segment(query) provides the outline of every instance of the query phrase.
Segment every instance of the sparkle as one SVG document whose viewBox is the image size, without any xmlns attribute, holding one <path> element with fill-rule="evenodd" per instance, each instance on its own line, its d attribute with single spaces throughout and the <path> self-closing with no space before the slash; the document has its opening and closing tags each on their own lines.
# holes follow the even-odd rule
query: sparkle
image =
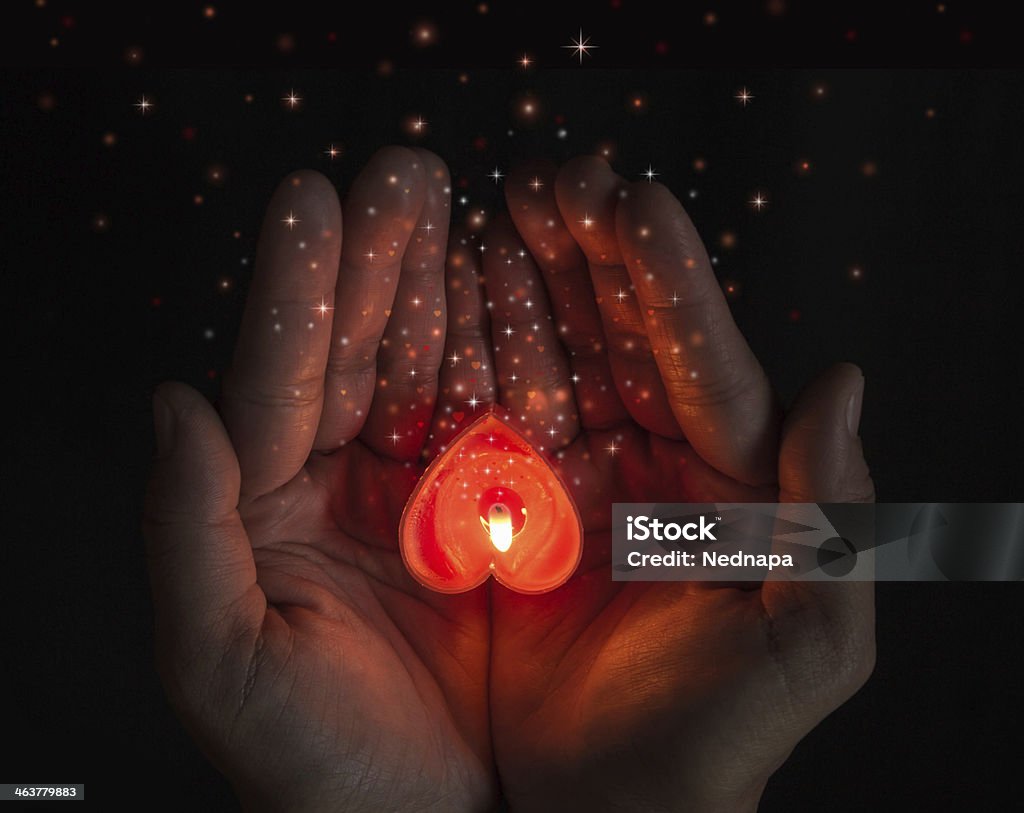
<svg viewBox="0 0 1024 813">
<path fill-rule="evenodd" d="M 324 152 L 329 158 L 333 160 L 337 158 L 341 151 L 332 143 Z"/>
<path fill-rule="evenodd" d="M 528 309 L 532 309 L 534 303 L 530 300 L 529 299 L 524 302 L 524 306 Z"/>
<path fill-rule="evenodd" d="M 530 188 L 534 191 L 538 191 L 543 188 L 544 184 L 539 177 L 534 177 L 529 183 Z"/>
<path fill-rule="evenodd" d="M 393 445 L 397 445 L 397 442 L 401 439 L 401 435 L 398 433 L 397 428 L 394 428 L 391 434 L 386 437 L 392 441 Z"/>
<path fill-rule="evenodd" d="M 419 228 L 427 232 L 428 235 L 438 227 L 431 223 L 428 219 L 424 225 Z"/>
<path fill-rule="evenodd" d="M 643 177 L 651 184 L 652 180 L 660 174 L 655 171 L 649 163 L 647 170 L 642 173 Z"/>
<path fill-rule="evenodd" d="M 670 301 L 672 302 L 673 306 L 677 306 L 678 302 L 680 301 L 680 297 L 678 296 L 677 292 L 674 291 L 673 293 Z"/>
<path fill-rule="evenodd" d="M 582 219 L 578 221 L 584 228 L 585 230 L 589 230 L 594 222 L 590 217 L 588 213 L 585 213 Z"/>
<path fill-rule="evenodd" d="M 751 199 L 750 203 L 757 211 L 761 211 L 767 203 L 767 198 L 759 192 L 754 195 L 755 196 Z"/>
<path fill-rule="evenodd" d="M 422 304 L 422 300 L 417 296 L 415 296 L 410 302 L 414 307 L 418 307 Z"/>
<path fill-rule="evenodd" d="M 521 67 L 527 68 L 531 65 L 533 61 L 528 54 L 524 54 L 518 62 Z"/>
<path fill-rule="evenodd" d="M 285 223 L 291 231 L 293 229 L 295 224 L 301 222 L 294 214 L 293 211 L 289 211 L 289 213 L 281 222 Z"/>
<path fill-rule="evenodd" d="M 507 338 L 511 338 L 512 335 L 516 332 L 509 323 L 502 332 Z"/>
<path fill-rule="evenodd" d="M 302 100 L 292 88 L 286 96 L 282 97 L 282 99 L 291 109 L 295 109 L 299 105 Z"/>
<path fill-rule="evenodd" d="M 581 379 L 581 377 L 576 373 L 574 373 L 571 377 L 572 382 L 574 383 L 578 383 Z"/>
<path fill-rule="evenodd" d="M 413 131 L 418 132 L 422 132 L 426 128 L 427 122 L 419 115 L 411 124 Z"/>
<path fill-rule="evenodd" d="M 453 352 L 449 359 L 452 367 L 456 366 L 462 359 L 457 353 L 458 352 Z"/>
<path fill-rule="evenodd" d="M 147 99 L 145 95 L 142 95 L 139 100 L 134 106 L 139 110 L 142 115 L 145 115 L 150 108 L 154 105 Z"/>
<path fill-rule="evenodd" d="M 481 399 L 478 398 L 474 392 L 470 398 L 464 402 L 469 406 L 475 411 L 476 407 L 481 403 Z"/>
<path fill-rule="evenodd" d="M 333 310 L 333 307 L 328 305 L 324 297 L 322 297 L 320 303 L 312 308 L 315 312 L 318 312 L 322 320 L 327 314 L 327 313 Z"/>
<path fill-rule="evenodd" d="M 558 434 L 558 430 L 552 425 L 547 431 L 547 434 L 552 438 L 553 438 Z"/>
<path fill-rule="evenodd" d="M 754 97 L 752 93 L 744 86 L 734 97 L 737 101 L 738 100 L 745 108 Z"/>
<path fill-rule="evenodd" d="M 372 248 L 366 252 L 364 256 L 366 257 L 371 264 L 377 255 Z"/>
<path fill-rule="evenodd" d="M 599 47 L 590 43 L 590 37 L 585 37 L 581 27 L 578 38 L 572 40 L 571 44 L 563 46 L 562 47 L 571 51 L 571 56 L 578 56 L 580 64 L 582 64 L 584 55 L 589 56 L 590 50 Z"/>
<path fill-rule="evenodd" d="M 504 174 L 500 172 L 499 168 L 496 166 L 492 173 L 487 176 L 494 180 L 496 185 L 504 176 Z"/>
<path fill-rule="evenodd" d="M 625 298 L 628 298 L 629 294 L 620 288 L 616 294 L 614 295 L 617 300 L 621 303 Z"/>
<path fill-rule="evenodd" d="M 510 375 L 509 379 L 512 383 L 516 383 L 518 380 L 518 375 L 514 372 Z"/>
<path fill-rule="evenodd" d="M 605 448 L 605 451 L 611 456 L 615 456 L 620 449 L 613 439 Z"/>
</svg>

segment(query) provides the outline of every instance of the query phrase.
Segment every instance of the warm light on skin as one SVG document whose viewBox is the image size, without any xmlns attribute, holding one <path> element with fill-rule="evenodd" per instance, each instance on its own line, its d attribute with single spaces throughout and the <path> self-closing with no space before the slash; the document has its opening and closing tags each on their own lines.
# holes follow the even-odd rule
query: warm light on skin
<svg viewBox="0 0 1024 813">
<path fill-rule="evenodd" d="M 490 507 L 486 523 L 481 517 L 481 522 L 485 524 L 492 544 L 497 550 L 503 553 L 508 551 L 511 547 L 513 538 L 511 516 L 507 507 L 503 504 L 498 503 Z"/>
</svg>

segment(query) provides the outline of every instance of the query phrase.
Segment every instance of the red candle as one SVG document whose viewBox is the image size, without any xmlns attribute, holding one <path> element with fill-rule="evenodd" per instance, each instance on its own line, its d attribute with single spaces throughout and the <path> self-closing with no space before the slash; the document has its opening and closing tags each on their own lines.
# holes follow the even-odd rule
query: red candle
<svg viewBox="0 0 1024 813">
<path fill-rule="evenodd" d="M 528 440 L 491 411 L 469 425 L 426 470 L 409 499 L 401 520 L 399 539 L 403 559 L 410 573 L 422 584 L 438 592 L 457 593 L 472 589 L 493 575 L 498 582 L 517 592 L 530 594 L 551 591 L 565 582 L 576 569 L 582 552 L 582 526 L 576 506 L 555 470 Z"/>
</svg>

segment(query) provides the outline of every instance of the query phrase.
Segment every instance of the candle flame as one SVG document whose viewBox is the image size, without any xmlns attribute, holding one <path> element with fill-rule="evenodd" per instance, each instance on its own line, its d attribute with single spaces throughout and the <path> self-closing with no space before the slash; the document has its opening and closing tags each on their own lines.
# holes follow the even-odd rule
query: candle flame
<svg viewBox="0 0 1024 813">
<path fill-rule="evenodd" d="M 513 531 L 510 512 L 506 506 L 500 503 L 495 503 L 488 511 L 487 529 L 492 543 L 496 549 L 502 552 L 507 552 L 510 548 L 512 543 Z"/>
</svg>

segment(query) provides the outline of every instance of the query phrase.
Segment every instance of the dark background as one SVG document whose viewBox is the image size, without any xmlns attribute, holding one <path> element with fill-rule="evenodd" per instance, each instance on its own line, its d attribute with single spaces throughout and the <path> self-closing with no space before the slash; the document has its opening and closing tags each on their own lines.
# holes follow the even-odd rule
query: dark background
<svg viewBox="0 0 1024 813">
<path fill-rule="evenodd" d="M 152 666 L 151 617 L 139 529 L 140 502 L 151 452 L 149 394 L 160 379 L 182 378 L 213 396 L 227 362 L 250 275 L 260 211 L 277 179 L 296 167 L 317 167 L 344 188 L 373 150 L 384 143 L 416 143 L 437 150 L 451 165 L 456 218 L 499 205 L 501 189 L 486 174 L 526 156 L 564 157 L 607 148 L 618 171 L 633 179 L 649 166 L 680 196 L 703 234 L 741 326 L 787 402 L 807 378 L 834 360 L 854 360 L 866 373 L 863 438 L 881 501 L 1012 501 L 1022 499 L 1020 368 L 1023 156 L 1020 147 L 1024 76 L 1000 70 L 772 70 L 758 67 L 676 71 L 637 55 L 641 69 L 622 69 L 639 40 L 618 29 L 606 8 L 595 18 L 595 52 L 581 66 L 562 50 L 579 25 L 546 25 L 521 47 L 509 36 L 477 61 L 452 57 L 458 40 L 474 55 L 478 39 L 434 18 L 439 40 L 424 57 L 408 43 L 421 15 L 402 15 L 385 33 L 395 39 L 348 72 L 302 68 L 321 61 L 323 44 L 284 54 L 276 38 L 260 40 L 271 69 L 168 70 L 167 43 L 184 22 L 158 41 L 153 20 L 119 37 L 47 5 L 25 33 L 91 38 L 105 67 L 87 67 L 81 44 L 62 66 L 44 44 L 0 79 L 3 350 L 7 412 L 0 438 L 4 511 L 0 549 L 0 695 L 6 778 L 86 780 L 92 800 L 117 798 L 125 776 L 159 789 L 161 804 L 232 808 L 230 788 L 198 753 L 167 708 Z M 770 784 L 761 809 L 986 808 L 1016 790 L 1021 753 L 1022 604 L 1019 584 L 883 584 L 878 587 L 878 667 L 869 685 L 807 737 Z M 917 7 L 923 32 L 950 45 L 956 65 L 980 35 L 971 18 L 935 23 L 927 4 Z M 835 66 L 852 59 L 839 50 L 872 34 L 882 47 L 894 36 L 864 22 L 830 21 Z M 643 47 L 663 41 L 675 61 L 681 48 L 654 23 Z M 531 93 L 542 111 L 530 122 L 517 115 L 523 93 Z M 127 62 L 123 52 L 146 38 L 145 53 L 159 56 Z M 197 62 L 213 62 L 214 46 L 196 36 Z M 425 134 L 409 133 L 408 118 L 426 119 Z M 537 68 L 514 65 L 524 51 L 535 55 Z M 281 98 L 293 89 L 303 100 L 292 110 Z M 796 26 L 762 10 L 763 24 Z M 745 106 L 734 96 L 745 86 L 755 97 Z M 748 202 L 759 192 L 769 201 L 759 212 Z M 144 94 L 154 106 L 144 114 L 134 106 Z M 224 48 L 247 48 L 221 31 Z"/>
</svg>

